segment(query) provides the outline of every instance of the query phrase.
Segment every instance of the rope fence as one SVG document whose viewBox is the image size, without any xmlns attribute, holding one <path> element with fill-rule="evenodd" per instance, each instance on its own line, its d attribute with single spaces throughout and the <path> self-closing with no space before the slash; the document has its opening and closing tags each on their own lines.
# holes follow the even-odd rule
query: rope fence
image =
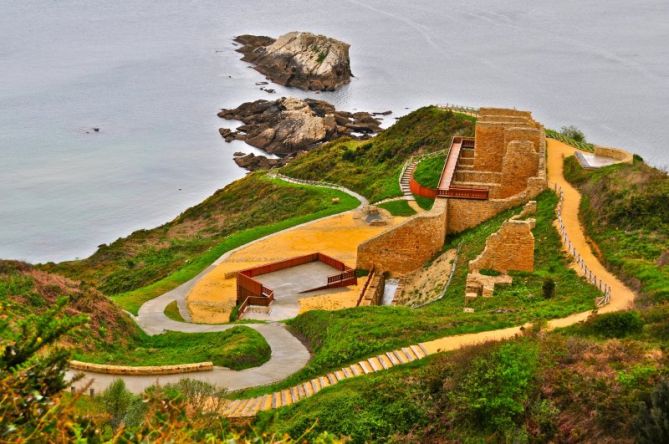
<svg viewBox="0 0 669 444">
<path fill-rule="evenodd" d="M 578 265 L 584 276 L 589 283 L 597 287 L 603 295 L 595 300 L 598 307 L 606 305 L 610 302 L 611 294 L 611 287 L 589 269 L 582 257 L 576 249 L 569 238 L 564 225 L 562 217 L 562 209 L 564 197 L 564 192 L 557 183 L 554 188 L 559 197 L 559 201 L 557 207 L 557 217 L 559 229 L 563 244 Z"/>
</svg>

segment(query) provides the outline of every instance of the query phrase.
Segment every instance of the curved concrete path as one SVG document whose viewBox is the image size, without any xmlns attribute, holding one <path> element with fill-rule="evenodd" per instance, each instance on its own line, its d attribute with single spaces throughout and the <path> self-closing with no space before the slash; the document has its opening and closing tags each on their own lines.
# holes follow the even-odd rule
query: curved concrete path
<svg viewBox="0 0 669 444">
<path fill-rule="evenodd" d="M 268 235 L 228 251 L 192 279 L 161 295 L 144 303 L 140 308 L 137 316 L 130 315 L 145 332 L 150 335 L 160 334 L 166 331 L 175 331 L 189 333 L 199 333 L 224 331 L 239 325 L 243 325 L 254 329 L 263 335 L 272 350 L 271 359 L 261 366 L 240 371 L 236 371 L 223 367 L 217 367 L 212 371 L 186 373 L 170 375 L 148 376 L 112 375 L 92 372 L 68 371 L 68 378 L 78 373 L 85 376 L 73 386 L 80 388 L 89 384 L 97 392 L 103 390 L 113 381 L 120 378 L 124 380 L 128 389 L 138 393 L 156 383 L 172 383 L 187 378 L 208 382 L 231 391 L 261 385 L 266 385 L 282 380 L 303 368 L 311 357 L 305 346 L 280 323 L 232 324 L 199 324 L 171 320 L 164 313 L 166 306 L 176 300 L 180 313 L 185 321 L 190 321 L 190 314 L 186 305 L 186 296 L 196 283 L 232 254 L 257 242 L 263 241 L 288 231 L 295 230 L 315 222 L 338 216 L 343 213 L 338 213 L 294 226 Z M 272 175 L 287 182 L 335 189 L 347 193 L 361 202 L 358 208 L 368 204 L 367 199 L 349 189 L 336 185 L 303 181 L 280 175 Z"/>
</svg>

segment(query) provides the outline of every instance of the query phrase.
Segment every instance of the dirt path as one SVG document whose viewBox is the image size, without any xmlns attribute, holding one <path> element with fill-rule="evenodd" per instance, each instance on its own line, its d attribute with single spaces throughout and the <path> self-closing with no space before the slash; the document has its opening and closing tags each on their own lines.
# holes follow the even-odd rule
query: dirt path
<svg viewBox="0 0 669 444">
<path fill-rule="evenodd" d="M 314 394 L 326 386 L 335 384 L 341 380 L 363 374 L 379 371 L 436 353 L 449 351 L 490 341 L 499 341 L 512 338 L 521 333 L 527 325 L 477 333 L 449 336 L 387 352 L 293 387 L 267 395 L 245 400 L 234 400 L 227 403 L 221 413 L 227 416 L 236 417 L 253 416 L 260 410 L 265 410 L 291 404 Z M 559 186 L 563 192 L 562 216 L 567 235 L 589 269 L 611 288 L 611 298 L 609 304 L 598 310 L 604 313 L 632 308 L 635 294 L 613 275 L 607 271 L 592 252 L 586 240 L 586 236 L 578 219 L 578 214 L 581 197 L 580 193 L 566 181 L 563 175 L 563 162 L 565 157 L 573 154 L 577 150 L 563 143 L 548 139 L 548 180 L 551 187 Z M 548 329 L 569 326 L 586 319 L 592 313 L 588 311 L 549 321 Z"/>
</svg>

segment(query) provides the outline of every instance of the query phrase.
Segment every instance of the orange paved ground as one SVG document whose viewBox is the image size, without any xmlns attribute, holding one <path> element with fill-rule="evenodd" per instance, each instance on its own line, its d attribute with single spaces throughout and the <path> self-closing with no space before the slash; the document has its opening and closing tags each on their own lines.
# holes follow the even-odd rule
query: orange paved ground
<svg viewBox="0 0 669 444">
<path fill-rule="evenodd" d="M 331 218 L 315 221 L 306 225 L 287 230 L 236 251 L 196 284 L 186 298 L 193 322 L 214 323 L 228 322 L 230 313 L 235 304 L 235 277 L 226 278 L 226 274 L 254 266 L 315 252 L 324 253 L 342 261 L 349 266 L 354 267 L 356 263 L 358 244 L 376 235 L 390 226 L 399 223 L 403 218 L 389 218 L 389 224 L 385 226 L 370 226 L 357 217 L 358 211 L 351 211 Z M 309 297 L 301 301 L 300 312 L 312 309 L 335 309 L 354 306 L 359 294 L 359 288 L 350 288 L 324 291 L 320 297 Z"/>
</svg>

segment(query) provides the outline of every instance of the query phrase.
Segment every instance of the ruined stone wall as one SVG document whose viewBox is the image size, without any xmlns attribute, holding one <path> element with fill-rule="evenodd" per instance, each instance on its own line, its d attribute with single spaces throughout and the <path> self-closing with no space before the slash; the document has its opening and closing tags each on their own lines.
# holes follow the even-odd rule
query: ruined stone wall
<svg viewBox="0 0 669 444">
<path fill-rule="evenodd" d="M 515 140 L 508 143 L 506 153 L 503 160 L 501 180 L 501 185 L 499 191 L 499 198 L 505 198 L 521 192 L 527 188 L 528 179 L 533 176 L 536 176 L 539 165 L 539 154 L 536 150 L 534 143 L 528 140 Z"/>
<path fill-rule="evenodd" d="M 357 255 L 357 268 L 366 269 L 375 268 L 378 273 L 389 272 L 401 275 L 414 271 L 435 255 L 443 247 L 446 231 L 446 221 L 447 199 L 437 199 L 431 211 L 419 214 L 400 224 L 387 230 L 359 245 Z"/>
<path fill-rule="evenodd" d="M 521 219 L 536 210 L 536 202 L 529 202 L 520 214 L 505 221 L 499 230 L 488 237 L 485 247 L 481 254 L 469 263 L 469 271 L 474 272 L 484 269 L 490 269 L 505 273 L 510 270 L 525 271 L 534 271 L 534 248 L 535 242 L 532 230 L 535 225 L 535 220 L 531 218 L 525 220 Z"/>
<path fill-rule="evenodd" d="M 479 109 L 479 116 L 511 116 L 522 117 L 526 119 L 532 119 L 531 112 L 527 111 L 518 110 L 505 108 L 488 108 L 484 107 Z"/>
<path fill-rule="evenodd" d="M 460 170 L 455 172 L 454 178 L 454 182 L 467 182 L 490 183 L 500 183 L 502 177 L 501 173 L 495 172 L 478 171 L 464 170 Z"/>
<path fill-rule="evenodd" d="M 505 148 L 504 142 L 505 124 L 497 122 L 489 122 L 480 120 L 476 122 L 475 131 L 474 169 L 478 171 L 501 171 L 502 161 L 504 156 Z"/>
</svg>

